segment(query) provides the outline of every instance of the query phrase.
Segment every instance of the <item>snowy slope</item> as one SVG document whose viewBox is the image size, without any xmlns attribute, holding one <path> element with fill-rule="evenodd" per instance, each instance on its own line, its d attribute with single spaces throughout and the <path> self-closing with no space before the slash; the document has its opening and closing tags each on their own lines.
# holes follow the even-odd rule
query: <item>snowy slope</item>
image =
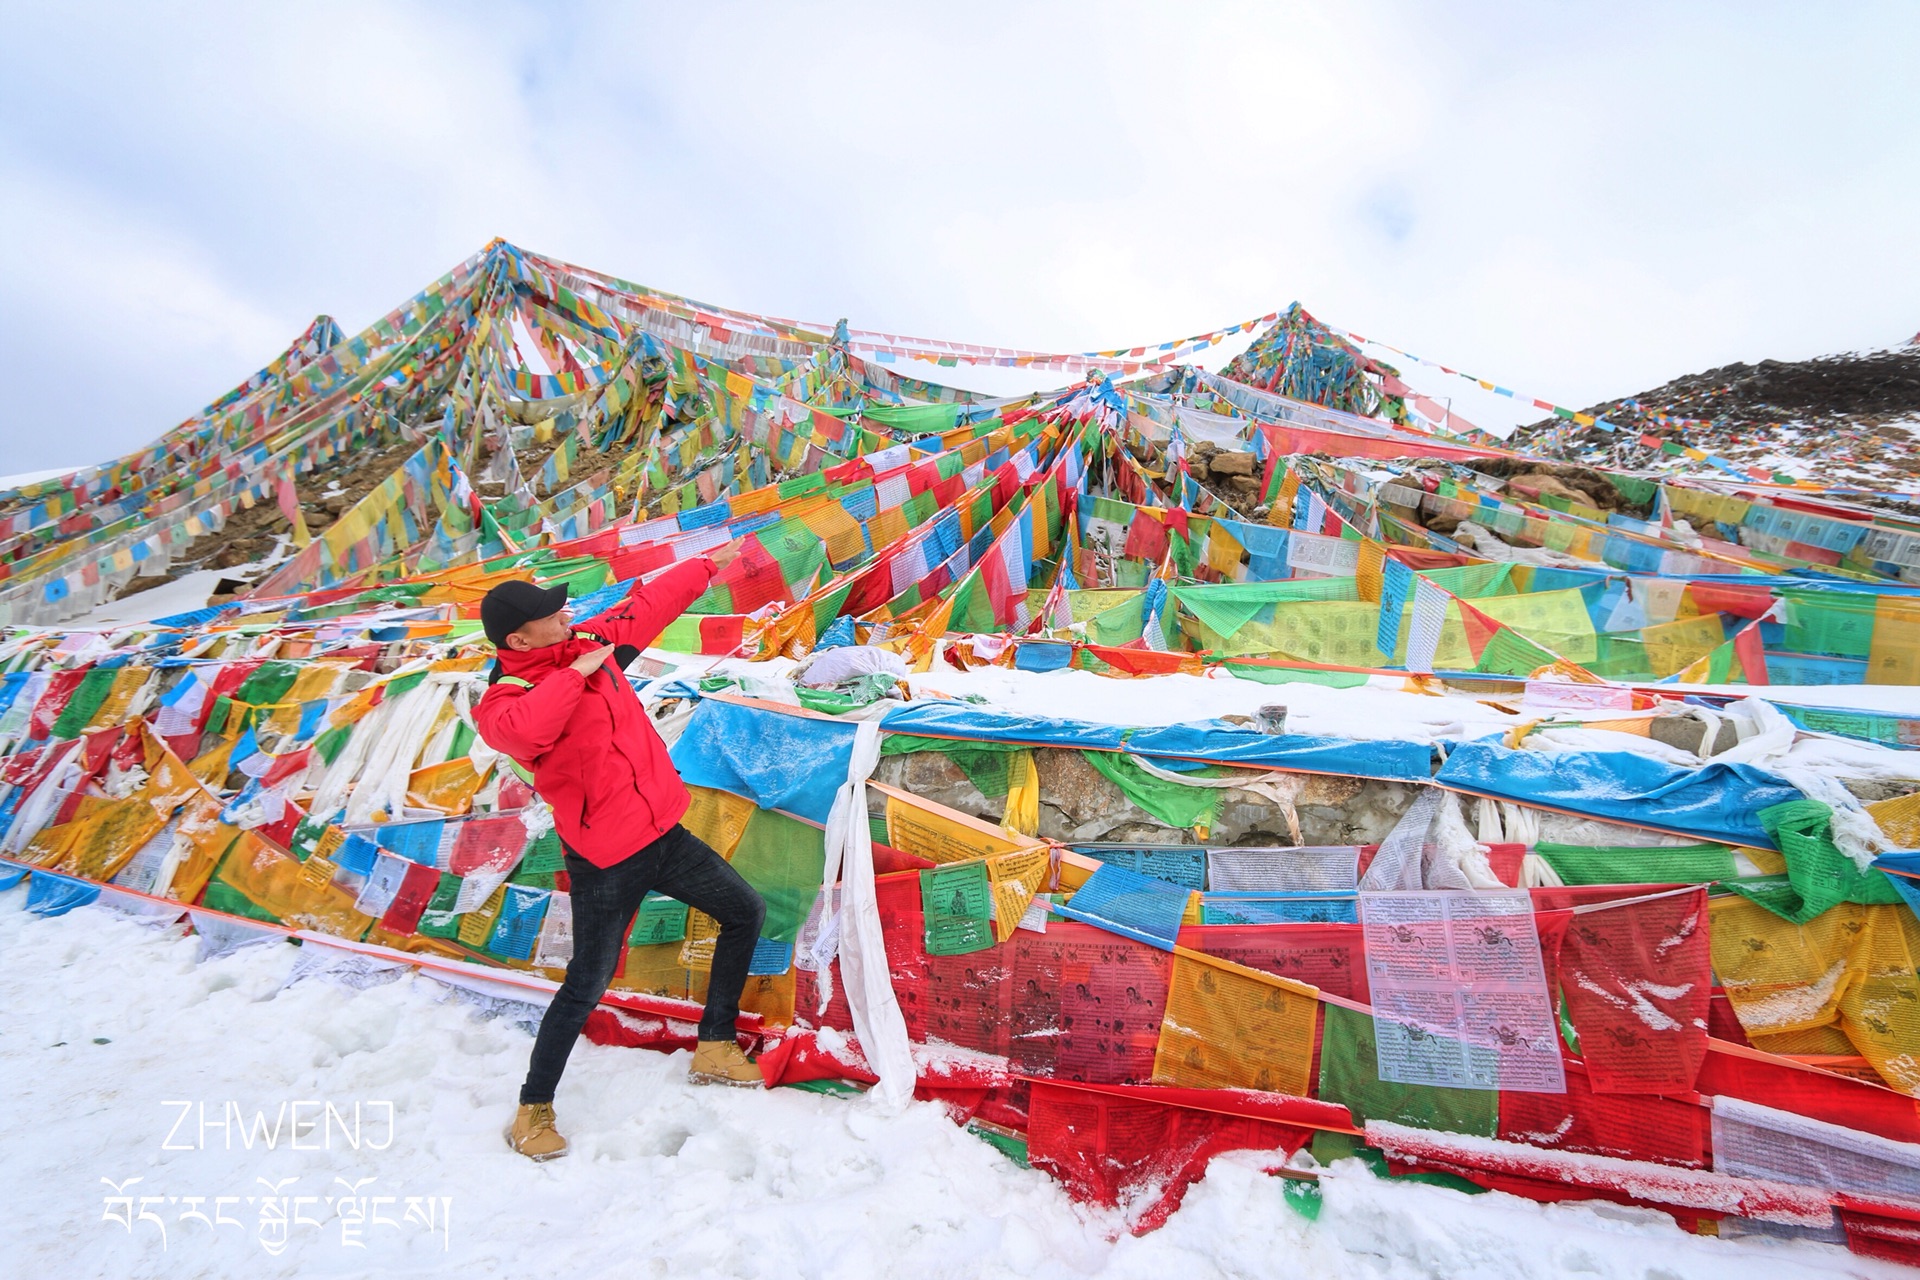
<svg viewBox="0 0 1920 1280">
<path fill-rule="evenodd" d="M 530 1044 L 527 1007 L 482 1003 L 418 976 L 315 966 L 322 951 L 275 942 L 196 963 L 196 940 L 92 906 L 48 921 L 24 913 L 25 890 L 0 893 L 0 1152 L 0 1194 L 10 1210 L 7 1273 L 40 1276 L 623 1275 L 816 1277 L 1091 1276 L 1531 1277 L 1569 1275 L 1597 1278 L 1911 1276 L 1905 1269 L 1855 1258 L 1832 1246 L 1687 1237 L 1661 1215 L 1530 1202 L 1378 1181 L 1345 1161 L 1325 1180 L 1326 1205 L 1317 1224 L 1300 1219 L 1250 1157 L 1222 1157 L 1165 1229 L 1138 1240 L 1120 1233 L 1117 1218 L 1076 1208 L 1044 1174 L 1022 1170 L 925 1103 L 888 1116 L 863 1099 L 695 1088 L 684 1083 L 685 1057 L 579 1044 L 557 1105 L 576 1148 L 568 1159 L 537 1167 L 508 1152 L 501 1139 Z M 227 1145 L 221 1129 L 181 1125 L 174 1101 L 203 1103 L 213 1119 L 231 1099 L 247 1114 L 308 1098 L 361 1109 L 360 1150 L 329 1127 L 328 1149 Z M 405 1201 L 371 1208 L 399 1226 L 369 1225 L 355 1248 L 326 1198 L 347 1193 L 335 1179 L 362 1183 L 359 1195 L 451 1197 L 450 1227 L 442 1236 L 405 1221 Z M 319 1197 L 292 1210 L 320 1225 L 295 1227 L 277 1255 L 262 1247 L 257 1200 L 276 1193 Z M 105 1199 L 119 1193 L 167 1197 L 124 1214 Z M 181 1215 L 194 1210 L 234 1222 L 216 1229 Z"/>
<path fill-rule="evenodd" d="M 55 467 L 0 476 L 0 491 L 16 488 L 68 475 L 80 468 L 74 467 Z"/>
<path fill-rule="evenodd" d="M 1911 342 L 1899 348 L 1839 354 L 1798 361 L 1761 360 L 1758 364 L 1738 363 L 1683 376 L 1629 398 L 1589 406 L 1585 411 L 1625 429 L 1612 434 L 1596 427 L 1569 432 L 1558 417 L 1530 423 L 1512 436 L 1516 448 L 1541 449 L 1549 456 L 1636 471 L 1690 472 L 1725 476 L 1714 467 L 1641 445 L 1640 434 L 1648 431 L 1732 461 L 1742 468 L 1760 468 L 1830 485 L 1914 493 L 1920 457 L 1920 347 Z"/>
</svg>

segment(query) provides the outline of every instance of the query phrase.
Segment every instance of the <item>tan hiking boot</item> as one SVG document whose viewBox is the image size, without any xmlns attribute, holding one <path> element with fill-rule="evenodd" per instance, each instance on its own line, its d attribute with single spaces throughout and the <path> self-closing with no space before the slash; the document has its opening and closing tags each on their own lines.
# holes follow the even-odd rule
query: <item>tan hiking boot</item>
<svg viewBox="0 0 1920 1280">
<path fill-rule="evenodd" d="M 508 1143 L 514 1150 L 535 1161 L 544 1161 L 565 1156 L 568 1150 L 567 1140 L 556 1130 L 553 1106 L 549 1104 L 523 1104 L 519 1106 L 513 1125 L 506 1135 Z"/>
<path fill-rule="evenodd" d="M 701 1041 L 697 1043 L 689 1074 L 692 1082 L 702 1084 L 722 1084 L 745 1087 L 761 1087 L 765 1084 L 762 1072 L 756 1064 L 748 1060 L 732 1040 L 720 1041 Z"/>
</svg>

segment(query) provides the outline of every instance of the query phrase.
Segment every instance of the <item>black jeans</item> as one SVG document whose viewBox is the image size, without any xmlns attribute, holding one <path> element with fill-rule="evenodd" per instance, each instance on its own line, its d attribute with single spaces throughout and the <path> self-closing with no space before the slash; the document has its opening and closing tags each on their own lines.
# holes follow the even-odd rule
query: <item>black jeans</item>
<svg viewBox="0 0 1920 1280">
<path fill-rule="evenodd" d="M 611 981 L 627 943 L 629 926 L 647 892 L 657 891 L 708 914 L 719 923 L 705 1007 L 698 1031 L 699 1040 L 733 1040 L 740 998 L 766 910 L 762 898 L 721 856 L 682 826 L 676 825 L 654 842 L 612 867 L 598 868 L 569 850 L 565 855 L 573 915 L 574 950 L 564 980 L 542 1020 L 520 1096 L 521 1104 L 551 1102 L 574 1042 Z"/>
</svg>

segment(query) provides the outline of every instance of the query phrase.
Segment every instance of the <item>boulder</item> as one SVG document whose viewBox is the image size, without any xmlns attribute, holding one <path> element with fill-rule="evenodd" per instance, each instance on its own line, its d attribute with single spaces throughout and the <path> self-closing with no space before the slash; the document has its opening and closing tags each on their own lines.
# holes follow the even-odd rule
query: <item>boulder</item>
<svg viewBox="0 0 1920 1280">
<path fill-rule="evenodd" d="M 1082 753 L 1072 750 L 1043 748 L 1033 752 L 1040 782 L 1040 836 L 1068 843 L 1095 842 L 1136 842 L 1152 844 L 1193 844 L 1195 839 L 1189 829 L 1165 826 L 1134 805 L 1121 789 L 1088 763 Z"/>
<path fill-rule="evenodd" d="M 1586 506 L 1595 506 L 1593 495 L 1585 490 L 1572 487 L 1556 476 L 1540 473 L 1513 476 L 1508 483 L 1510 488 L 1523 491 L 1515 495 L 1524 499 L 1531 493 L 1535 498 L 1551 496 Z"/>
<path fill-rule="evenodd" d="M 939 752 L 926 751 L 881 757 L 873 775 L 876 780 L 977 818 L 996 823 L 1004 816 L 1005 797 L 990 799 L 984 796 L 949 757 Z"/>
<path fill-rule="evenodd" d="M 1685 711 L 1656 717 L 1650 724 L 1650 736 L 1654 741 L 1699 755 L 1712 756 L 1729 749 L 1738 743 L 1738 732 L 1731 720 L 1720 720 L 1716 735 L 1707 751 L 1702 752 L 1702 744 L 1706 741 L 1707 725 L 1704 720 Z"/>
</svg>

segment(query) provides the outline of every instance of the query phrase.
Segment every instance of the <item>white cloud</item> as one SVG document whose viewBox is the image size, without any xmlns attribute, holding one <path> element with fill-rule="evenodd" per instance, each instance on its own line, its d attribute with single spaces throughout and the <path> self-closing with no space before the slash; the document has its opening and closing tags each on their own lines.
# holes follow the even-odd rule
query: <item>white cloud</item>
<svg viewBox="0 0 1920 1280">
<path fill-rule="evenodd" d="M 0 236 L 11 249 L 0 257 L 0 295 L 10 299 L 0 326 L 5 336 L 5 380 L 19 390 L 13 406 L 32 410 L 8 423 L 7 462 L 95 462 L 102 443 L 108 454 L 158 434 L 226 389 L 206 381 L 205 370 L 230 369 L 229 385 L 269 360 L 296 333 L 227 280 L 207 248 L 125 215 L 97 196 L 19 166 L 10 166 L 0 188 Z"/>
<path fill-rule="evenodd" d="M 320 310 L 354 328 L 370 321 L 496 235 L 627 278 L 748 310 L 1000 345 L 1076 350 L 1179 338 L 1299 300 L 1325 319 L 1547 398 L 1580 405 L 1715 363 L 1897 342 L 1920 326 L 1920 256 L 1910 231 L 1920 182 L 1912 10 L 1425 5 L 1351 5 L 626 6 L 26 7 L 0 18 L 0 380 L 60 390 L 89 459 L 135 447 L 253 370 Z M 17 418 L 0 430 L 8 468 L 75 462 L 73 431 L 56 444 Z"/>
</svg>

